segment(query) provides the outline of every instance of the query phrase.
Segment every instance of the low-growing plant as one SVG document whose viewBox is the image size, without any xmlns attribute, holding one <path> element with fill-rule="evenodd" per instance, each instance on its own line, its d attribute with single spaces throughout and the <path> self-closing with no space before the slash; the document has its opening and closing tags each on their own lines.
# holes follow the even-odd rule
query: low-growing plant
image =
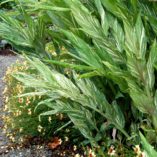
<svg viewBox="0 0 157 157">
<path fill-rule="evenodd" d="M 6 85 L 4 91 L 3 90 L 5 104 L 4 108 L 4 112 L 7 114 L 3 117 L 5 124 L 3 131 L 7 134 L 6 135 L 14 142 L 16 143 L 23 142 L 19 140 L 23 140 L 27 138 L 25 137 L 32 137 L 39 136 L 48 139 L 52 138 L 53 136 L 57 136 L 57 134 L 55 134 L 55 131 L 68 121 L 68 118 L 62 114 L 51 115 L 43 117 L 39 121 L 39 113 L 40 115 L 43 111 L 47 111 L 51 109 L 47 106 L 42 106 L 39 108 L 35 110 L 36 107 L 39 103 L 40 102 L 47 98 L 40 93 L 38 92 L 37 91 L 36 95 L 28 95 L 23 93 L 32 92 L 32 93 L 36 92 L 34 88 L 31 87 L 26 89 L 23 85 L 12 76 L 12 73 L 19 72 L 24 72 L 28 74 L 29 75 L 32 73 L 36 74 L 36 70 L 32 69 L 29 65 L 27 61 L 17 61 L 17 62 L 7 69 L 4 79 Z M 61 135 L 60 137 L 68 136 L 65 132 L 65 136 Z M 68 129 L 70 130 L 70 126 Z"/>
</svg>

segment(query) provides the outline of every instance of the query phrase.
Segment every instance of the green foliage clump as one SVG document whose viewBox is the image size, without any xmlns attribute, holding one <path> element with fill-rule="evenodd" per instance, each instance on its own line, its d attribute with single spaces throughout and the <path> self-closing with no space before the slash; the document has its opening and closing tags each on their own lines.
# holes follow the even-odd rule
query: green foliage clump
<svg viewBox="0 0 157 157">
<path fill-rule="evenodd" d="M 27 92 L 26 90 L 26 95 L 31 95 L 35 96 L 38 93 L 42 93 L 43 97 L 39 105 L 35 106 L 35 110 L 40 110 L 43 106 L 47 106 L 51 110 L 46 110 L 39 114 L 39 118 L 57 114 L 64 114 L 68 116 L 69 120 L 68 124 L 71 123 L 76 127 L 92 146 L 98 146 L 101 142 L 125 144 L 128 147 L 133 144 L 140 144 L 140 140 L 139 129 L 143 132 L 147 140 L 156 148 L 157 130 L 157 99 L 156 84 L 157 46 L 156 39 L 157 31 L 156 27 L 157 23 L 157 9 L 155 2 L 139 0 L 117 0 L 113 1 L 109 0 L 89 0 L 85 1 L 81 0 L 48 0 L 44 1 L 19 0 L 17 4 L 19 11 L 15 16 L 0 14 L 1 23 L 0 24 L 0 35 L 14 45 L 16 49 L 23 52 L 28 55 L 27 59 L 30 65 L 35 69 L 36 73 L 32 73 L 28 74 L 24 72 L 21 73 L 17 72 L 14 76 L 17 80 L 21 82 L 27 87 L 37 91 Z M 51 43 L 54 52 L 50 53 L 46 46 Z"/>
</svg>

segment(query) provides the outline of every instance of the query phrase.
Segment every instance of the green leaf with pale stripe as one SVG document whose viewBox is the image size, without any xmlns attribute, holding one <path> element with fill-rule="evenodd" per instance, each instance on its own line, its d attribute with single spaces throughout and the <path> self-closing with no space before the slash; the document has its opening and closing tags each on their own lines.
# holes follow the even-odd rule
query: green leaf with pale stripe
<svg viewBox="0 0 157 157">
<path fill-rule="evenodd" d="M 148 156 L 149 157 L 156 157 L 157 155 L 157 151 L 152 147 L 154 146 L 151 146 L 141 132 L 139 133 L 140 135 L 142 145 L 144 148 L 144 149 L 146 152 Z"/>
<path fill-rule="evenodd" d="M 155 40 L 152 45 L 149 55 L 149 57 L 147 63 L 147 74 L 148 78 L 147 76 L 148 86 L 149 90 L 152 91 L 154 86 L 155 81 L 154 66 L 156 64 L 157 60 L 157 47 L 156 40 Z"/>
</svg>

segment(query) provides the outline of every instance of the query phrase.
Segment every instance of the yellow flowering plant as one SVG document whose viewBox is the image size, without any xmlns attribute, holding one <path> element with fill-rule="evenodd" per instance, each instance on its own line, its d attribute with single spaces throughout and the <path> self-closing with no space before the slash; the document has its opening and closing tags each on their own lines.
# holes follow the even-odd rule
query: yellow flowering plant
<svg viewBox="0 0 157 157">
<path fill-rule="evenodd" d="M 40 121 L 39 119 L 39 115 L 41 112 L 49 110 L 50 109 L 46 106 L 40 107 L 41 108 L 35 111 L 35 108 L 39 102 L 40 100 L 41 102 L 44 97 L 41 95 L 36 95 L 31 96 L 23 95 L 23 93 L 28 92 L 34 92 L 36 91 L 32 88 L 27 88 L 27 89 L 18 81 L 14 78 L 13 79 L 12 73 L 17 72 L 24 72 L 28 74 L 32 72 L 32 71 L 35 73 L 34 69 L 31 69 L 26 61 L 22 62 L 21 61 L 17 61 L 16 63 L 7 69 L 5 77 L 3 79 L 6 85 L 3 92 L 4 98 L 4 106 L 3 111 L 9 113 L 5 116 L 3 116 L 3 119 L 5 123 L 5 127 L 3 129 L 4 133 L 9 137 L 12 142 L 20 142 L 21 136 L 41 136 L 45 138 L 49 138 L 53 136 L 54 131 L 61 125 L 66 122 L 66 118 L 62 118 L 62 120 L 60 115 L 49 116 L 43 117 Z M 57 122 L 59 119 L 60 123 L 58 124 Z"/>
</svg>

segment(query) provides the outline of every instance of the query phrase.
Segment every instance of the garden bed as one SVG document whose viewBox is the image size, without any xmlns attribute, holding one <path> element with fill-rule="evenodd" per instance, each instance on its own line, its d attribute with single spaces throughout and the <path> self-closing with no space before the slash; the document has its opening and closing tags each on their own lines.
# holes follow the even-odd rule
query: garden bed
<svg viewBox="0 0 157 157">
<path fill-rule="evenodd" d="M 52 149 L 53 153 L 57 151 L 64 154 L 63 151 L 70 150 L 72 154 L 74 145 L 87 153 L 82 155 L 89 157 L 98 156 L 113 156 L 144 157 L 148 156 L 153 157 L 157 157 L 157 58 L 157 31 L 156 27 L 157 21 L 157 6 L 155 1 L 133 0 L 55 0 L 28 1 L 24 0 L 20 0 L 13 3 L 6 1 L 0 4 L 6 9 L 2 9 L 0 16 L 0 38 L 8 41 L 18 53 L 23 54 L 24 60 L 15 64 L 7 69 L 4 79 L 5 83 L 5 87 L 3 92 L 4 102 L 4 110 L 2 114 L 9 113 L 2 117 L 5 124 L 3 128 L 6 133 L 8 138 L 14 143 L 19 144 L 26 140 L 26 143 L 36 140 L 44 143 L 45 149 Z M 5 49 L 1 51 L 4 58 L 0 62 L 6 65 L 4 54 L 7 58 L 10 51 Z M 12 10 L 9 12 L 6 11 L 7 8 Z M 69 144 L 66 139 L 70 140 Z"/>
</svg>

